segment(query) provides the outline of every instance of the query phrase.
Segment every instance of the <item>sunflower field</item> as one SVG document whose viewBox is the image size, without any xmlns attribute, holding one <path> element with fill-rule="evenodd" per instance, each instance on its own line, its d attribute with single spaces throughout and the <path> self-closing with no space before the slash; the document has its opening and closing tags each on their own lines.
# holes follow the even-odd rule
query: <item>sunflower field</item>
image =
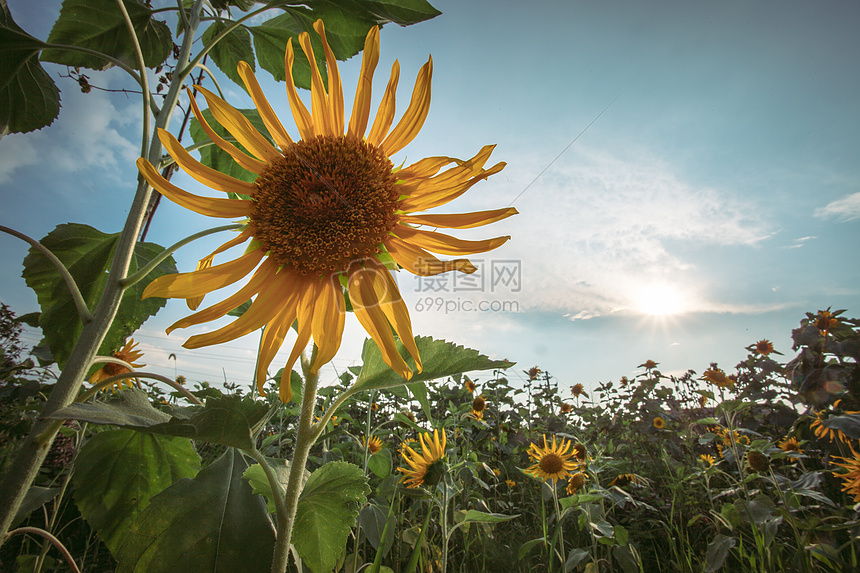
<svg viewBox="0 0 860 573">
<path fill-rule="evenodd" d="M 424 0 L 307 1 L 187 0 L 160 9 L 140 0 L 65 0 L 47 39 L 35 38 L 16 24 L 5 0 L 0 2 L 0 135 L 37 131 L 58 119 L 61 93 L 41 62 L 64 65 L 84 94 L 94 88 L 84 70 L 121 72 L 140 96 L 142 141 L 135 165 L 139 174 L 121 232 L 111 234 L 79 223 L 61 223 L 40 240 L 0 224 L 3 240 L 27 242 L 23 277 L 38 299 L 39 311 L 19 316 L 3 303 L 0 316 L 0 572 L 283 573 L 582 571 L 586 572 L 847 571 L 860 569 L 857 541 L 860 531 L 860 321 L 830 308 L 801 317 L 790 351 L 759 339 L 733 369 L 716 364 L 669 376 L 650 358 L 619 381 L 567 385 L 536 365 L 527 369 L 453 342 L 416 334 L 393 273 L 425 277 L 478 271 L 469 257 L 505 245 L 510 236 L 459 238 L 446 232 L 488 226 L 518 214 L 512 206 L 462 213 L 434 212 L 505 169 L 505 162 L 491 163 L 494 145 L 476 148 L 470 158 L 433 156 L 397 165 L 391 158 L 415 140 L 428 116 L 433 58 L 419 68 L 409 98 L 398 92 L 399 62 L 375 89 L 382 25 L 412 26 L 440 14 Z M 186 340 L 188 350 L 221 345 L 255 332 L 260 340 L 248 384 L 189 382 L 146 370 L 146 357 L 133 337 L 172 297 L 189 309 L 167 331 L 223 322 Z M 202 217 L 226 220 L 167 247 L 143 240 L 161 198 Z M 339 352 L 348 320 L 366 331 L 360 362 L 329 383 L 319 373 Z M 221 233 L 229 237 L 192 269 L 178 269 L 172 254 L 194 240 Z M 290 117 L 278 117 L 258 79 L 263 70 L 285 85 Z M 234 108 L 207 66 L 214 66 L 241 89 L 253 108 Z M 357 56 L 360 67 L 355 89 L 343 85 L 338 62 Z M 193 193 L 170 182 L 178 168 L 202 185 L 207 196 Z M 41 330 L 43 341 L 30 349 L 20 341 L 24 325 Z M 282 346 L 290 352 L 279 371 L 272 366 Z M 524 372 L 526 384 L 510 382 L 513 367 Z"/>
</svg>

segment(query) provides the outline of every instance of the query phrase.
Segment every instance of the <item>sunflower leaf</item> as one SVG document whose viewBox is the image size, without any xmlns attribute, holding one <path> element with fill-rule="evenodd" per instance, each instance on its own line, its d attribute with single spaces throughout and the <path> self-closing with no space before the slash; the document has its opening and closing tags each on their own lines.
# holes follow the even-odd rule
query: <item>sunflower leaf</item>
<svg viewBox="0 0 860 573">
<path fill-rule="evenodd" d="M 64 0 L 59 16 L 49 35 L 48 43 L 78 46 L 100 52 L 121 61 L 133 68 L 137 67 L 134 45 L 126 27 L 124 17 L 115 0 Z M 145 65 L 153 69 L 165 61 L 173 48 L 172 34 L 165 23 L 152 19 L 153 10 L 138 0 L 123 0 L 139 41 Z M 112 67 L 112 63 L 100 57 L 75 51 L 55 49 L 47 49 L 42 52 L 41 60 L 71 66 L 102 70 Z"/>
<path fill-rule="evenodd" d="M 362 353 L 363 365 L 360 374 L 350 390 L 352 392 L 393 387 L 408 383 L 413 384 L 477 370 L 507 369 L 515 364 L 506 360 L 492 360 L 475 350 L 442 340 L 418 336 L 415 340 L 424 369 L 416 374 L 408 381 L 398 375 L 384 362 L 381 352 L 373 339 L 366 339 Z M 415 371 L 414 360 L 399 340 L 396 348 L 410 367 Z"/>
<path fill-rule="evenodd" d="M 322 573 L 333 569 L 344 547 L 348 535 L 361 507 L 366 501 L 366 495 L 371 491 L 361 468 L 350 463 L 337 461 L 328 463 L 313 472 L 304 487 L 300 496 L 293 532 L 293 542 L 305 565 L 314 573 Z"/>
<path fill-rule="evenodd" d="M 82 329 L 82 323 L 66 284 L 52 263 L 38 251 L 31 249 L 24 261 L 23 276 L 28 286 L 35 291 L 41 310 L 39 324 L 45 336 L 42 343 L 49 347 L 54 359 L 62 368 Z M 107 273 L 120 235 L 103 233 L 87 225 L 70 223 L 58 226 L 39 242 L 54 253 L 71 273 L 87 306 L 94 309 L 107 282 Z M 158 298 L 140 299 L 148 281 L 142 281 L 126 290 L 116 316 L 99 350 L 101 355 L 108 355 L 122 346 L 126 338 L 132 334 L 150 317 L 166 304 L 165 299 Z M 128 272 L 134 273 L 165 249 L 153 243 L 137 243 Z M 166 274 L 177 272 L 173 257 L 167 257 L 148 276 L 149 280 Z"/>
<path fill-rule="evenodd" d="M 214 144 L 200 148 L 200 161 L 205 165 L 225 174 L 245 182 L 253 182 L 257 176 L 239 165 L 232 157 Z M 238 111 L 248 119 L 255 128 L 271 142 L 272 141 L 257 109 L 238 109 Z M 195 144 L 204 143 L 210 141 L 197 118 L 192 118 L 190 126 L 190 134 Z M 233 138 L 214 118 L 212 113 L 208 108 L 202 111 L 205 120 L 220 136 L 227 138 Z M 244 149 L 240 144 L 235 143 L 240 149 Z"/>
<path fill-rule="evenodd" d="M 367 0 L 362 3 L 366 10 L 377 18 L 393 22 L 399 25 L 404 26 L 431 19 L 442 13 L 424 0 Z"/>
<path fill-rule="evenodd" d="M 59 115 L 60 104 L 59 91 L 56 85 L 38 62 L 38 54 L 45 44 L 22 30 L 14 21 L 4 0 L 0 0 L 0 136 L 6 133 L 24 133 L 39 129 L 51 124 Z"/>
<path fill-rule="evenodd" d="M 150 498 L 164 490 L 179 479 L 193 477 L 200 470 L 200 459 L 189 439 L 144 434 L 127 429 L 115 429 L 101 432 L 88 439 L 76 458 L 73 479 L 75 501 L 82 515 L 96 531 L 115 556 L 137 515 L 149 504 Z"/>
<path fill-rule="evenodd" d="M 176 571 L 205 571 L 215 573 L 231 573 L 238 571 L 249 573 L 264 573 L 270 570 L 275 538 L 271 521 L 267 515 L 263 499 L 253 494 L 250 486 L 242 476 L 248 466 L 239 452 L 231 447 L 216 462 L 200 471 L 194 479 L 182 479 L 154 497 L 133 523 L 117 555 L 119 573 L 172 573 Z"/>
<path fill-rule="evenodd" d="M 232 30 L 219 40 L 210 50 L 209 54 L 216 65 L 223 73 L 235 83 L 246 89 L 236 68 L 241 60 L 247 62 L 251 69 L 255 69 L 254 54 L 251 44 L 251 36 L 247 29 L 239 27 Z M 225 31 L 234 22 L 218 20 L 212 23 L 202 35 L 202 42 L 208 46 L 217 36 Z"/>
<path fill-rule="evenodd" d="M 263 496 L 266 500 L 268 513 L 275 514 L 276 508 L 271 487 L 263 469 L 260 464 L 253 464 L 246 469 L 242 477 L 247 480 L 251 486 L 254 494 Z M 281 487 L 281 495 L 283 496 L 286 490 L 288 482 L 290 469 L 290 461 L 278 458 L 266 458 L 275 475 Z M 308 470 L 304 470 L 303 481 L 303 485 L 311 474 Z"/>
<path fill-rule="evenodd" d="M 81 403 L 75 402 L 44 417 L 49 419 L 64 420 L 75 420 L 104 425 L 113 425 L 134 428 L 140 428 L 167 422 L 171 419 L 170 416 L 152 406 L 146 393 L 136 388 L 122 390 L 102 401 Z"/>
<path fill-rule="evenodd" d="M 311 68 L 308 60 L 299 44 L 297 37 L 304 29 L 299 24 L 293 14 L 300 10 L 292 7 L 289 12 L 267 20 L 260 25 L 248 28 L 253 36 L 255 52 L 261 67 L 272 75 L 276 81 L 285 81 L 286 75 L 284 63 L 287 43 L 292 41 L 294 57 L 293 70 L 294 83 L 301 88 L 310 89 L 311 81 Z M 326 85 L 327 81 L 324 53 L 319 36 L 314 33 L 310 37 L 318 67 Z"/>
</svg>

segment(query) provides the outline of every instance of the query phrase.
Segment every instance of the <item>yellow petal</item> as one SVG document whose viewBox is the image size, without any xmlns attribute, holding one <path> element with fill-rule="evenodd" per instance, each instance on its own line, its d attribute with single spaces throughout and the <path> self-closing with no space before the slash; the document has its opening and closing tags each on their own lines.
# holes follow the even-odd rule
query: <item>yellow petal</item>
<svg viewBox="0 0 860 573">
<path fill-rule="evenodd" d="M 207 269 L 212 267 L 214 256 L 210 255 L 199 260 L 195 270 L 198 271 Z M 189 309 L 193 311 L 197 309 L 204 299 L 204 296 L 195 297 L 186 299 L 186 304 Z"/>
<path fill-rule="evenodd" d="M 379 146 L 386 155 L 391 156 L 400 150 L 413 140 L 423 126 L 429 110 L 431 96 L 432 58 L 422 67 L 418 74 L 410 103 L 405 113 L 397 125 Z"/>
<path fill-rule="evenodd" d="M 287 43 L 285 56 L 286 84 L 288 99 L 293 116 L 300 135 L 301 139 L 306 140 L 313 139 L 316 135 L 313 119 L 304 104 L 299 97 L 296 89 L 292 72 L 292 68 L 294 60 L 294 54 L 291 40 Z"/>
<path fill-rule="evenodd" d="M 257 294 L 266 282 L 272 280 L 276 270 L 276 265 L 267 259 L 257 270 L 247 284 L 234 294 L 222 301 L 201 311 L 183 318 L 171 325 L 166 331 L 168 335 L 174 330 L 212 321 L 222 317 L 234 309 L 240 306 Z"/>
<path fill-rule="evenodd" d="M 138 158 L 137 167 L 146 180 L 157 190 L 172 201 L 185 208 L 206 216 L 221 218 L 227 218 L 246 217 L 250 215 L 252 205 L 250 201 L 233 199 L 201 197 L 187 192 L 175 186 L 168 181 L 144 158 Z"/>
<path fill-rule="evenodd" d="M 436 252 L 449 255 L 460 255 L 471 254 L 489 251 L 497 248 L 509 240 L 510 236 L 499 237 L 490 239 L 475 241 L 463 240 L 440 233 L 409 228 L 402 225 L 397 225 L 393 232 L 399 237 L 410 244 Z"/>
<path fill-rule="evenodd" d="M 199 260 L 196 270 L 201 270 L 211 268 L 215 256 L 220 253 L 240 244 L 246 241 L 251 237 L 251 233 L 250 229 L 246 228 L 239 235 L 223 244 L 207 256 Z M 205 297 L 200 296 L 186 299 L 186 304 L 191 311 L 196 310 Z"/>
<path fill-rule="evenodd" d="M 238 67 L 238 72 L 250 94 L 259 113 L 267 129 L 281 150 L 285 150 L 293 143 L 292 139 L 287 132 L 273 110 L 258 83 L 252 69 L 245 61 L 240 61 Z"/>
<path fill-rule="evenodd" d="M 428 210 L 445 204 L 457 198 L 463 194 L 475 184 L 499 172 L 504 168 L 506 164 L 502 162 L 462 183 L 445 188 L 427 192 L 423 192 L 414 193 L 401 202 L 400 208 L 404 211 L 411 212 Z"/>
<path fill-rule="evenodd" d="M 301 292 L 297 289 L 286 293 L 283 302 L 283 307 L 276 316 L 267 324 L 261 339 L 258 355 L 256 371 L 256 386 L 262 397 L 266 395 L 264 386 L 268 377 L 267 372 L 269 366 L 282 345 L 287 333 L 295 320 L 296 314 L 296 309 Z M 282 376 L 281 385 L 286 385 L 286 391 L 289 396 L 287 402 L 291 396 L 290 373 L 285 371 Z"/>
<path fill-rule="evenodd" d="M 281 272 L 269 281 L 265 282 L 249 309 L 234 321 L 226 326 L 211 332 L 190 337 L 182 346 L 191 349 L 222 343 L 239 338 L 263 326 L 275 317 L 282 307 L 285 292 L 291 291 L 295 278 L 288 272 Z"/>
<path fill-rule="evenodd" d="M 243 278 L 255 268 L 265 254 L 261 249 L 256 249 L 232 261 L 203 270 L 194 272 L 165 275 L 154 280 L 145 288 L 142 298 L 156 297 L 167 298 L 190 298 L 203 295 L 234 283 Z"/>
<path fill-rule="evenodd" d="M 311 70 L 311 99 L 312 105 L 311 109 L 313 122 L 316 135 L 339 135 L 334 130 L 329 111 L 328 98 L 316 61 L 310 39 L 309 34 L 304 32 L 298 36 L 299 42 L 310 64 Z"/>
<path fill-rule="evenodd" d="M 395 95 L 399 79 L 399 62 L 395 60 L 393 64 L 390 78 L 383 97 L 378 108 L 377 113 L 370 131 L 367 137 L 367 142 L 373 145 L 378 145 L 385 137 L 393 121 L 395 110 Z"/>
<path fill-rule="evenodd" d="M 406 180 L 413 178 L 423 179 L 434 175 L 445 165 L 449 163 L 455 162 L 455 159 L 444 156 L 435 156 L 425 158 L 397 172 L 398 179 Z"/>
<path fill-rule="evenodd" d="M 453 228 L 460 229 L 471 228 L 485 225 L 502 220 L 518 213 L 516 209 L 512 207 L 507 208 L 477 212 L 456 214 L 405 215 L 400 217 L 400 221 L 414 225 L 425 225 L 440 228 Z"/>
<path fill-rule="evenodd" d="M 407 271 L 420 276 L 433 276 L 450 271 L 455 270 L 469 274 L 473 273 L 478 269 L 466 259 L 458 259 L 451 261 L 442 261 L 423 249 L 410 244 L 394 236 L 389 236 L 384 243 L 387 249 L 396 262 Z"/>
<path fill-rule="evenodd" d="M 250 195 L 254 193 L 254 188 L 253 184 L 241 181 L 204 165 L 195 159 L 187 152 L 173 135 L 159 127 L 158 132 L 159 138 L 167 151 L 186 172 L 198 181 L 214 189 L 228 193 L 232 192 L 244 195 Z"/>
<path fill-rule="evenodd" d="M 215 119 L 251 153 L 259 159 L 267 163 L 271 163 L 279 158 L 280 154 L 274 147 L 250 122 L 246 117 L 219 97 L 201 86 L 195 86 L 196 90 L 203 94 Z"/>
<path fill-rule="evenodd" d="M 312 373 L 317 373 L 320 367 L 332 360 L 340 347 L 345 321 L 345 304 L 341 285 L 336 277 L 322 278 L 312 321 L 312 337 L 318 348 L 317 356 L 311 368 Z"/>
<path fill-rule="evenodd" d="M 373 26 L 366 36 L 362 58 L 362 64 L 355 96 L 352 114 L 348 128 L 348 134 L 360 139 L 364 137 L 369 117 L 372 92 L 372 80 L 379 58 L 379 26 Z"/>
<path fill-rule="evenodd" d="M 333 131 L 333 135 L 343 135 L 344 131 L 344 105 L 342 85 L 336 58 L 327 42 L 323 20 L 319 19 L 314 24 L 314 28 L 320 36 L 324 48 L 328 74 L 328 106 L 329 118 Z"/>
<path fill-rule="evenodd" d="M 311 320 L 316 294 L 316 283 L 308 281 L 302 288 L 297 308 L 298 334 L 297 339 L 289 356 L 284 368 L 284 374 L 287 375 L 292 372 L 293 366 L 303 350 L 306 348 L 310 340 L 312 331 Z M 279 388 L 279 396 L 282 402 L 287 403 L 292 397 L 292 392 L 289 384 L 285 385 L 282 383 Z"/>
<path fill-rule="evenodd" d="M 226 141 L 212 129 L 201 112 L 190 89 L 186 89 L 189 99 L 194 114 L 201 126 L 213 142 L 217 146 L 229 154 L 240 166 L 253 173 L 258 175 L 267 167 L 266 163 L 250 156 L 245 153 L 232 144 Z"/>
</svg>

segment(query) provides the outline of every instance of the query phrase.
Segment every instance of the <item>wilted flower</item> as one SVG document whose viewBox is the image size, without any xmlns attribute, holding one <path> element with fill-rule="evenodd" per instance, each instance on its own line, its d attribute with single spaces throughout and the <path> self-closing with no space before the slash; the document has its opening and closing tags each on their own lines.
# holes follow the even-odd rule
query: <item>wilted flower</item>
<svg viewBox="0 0 860 573">
<path fill-rule="evenodd" d="M 746 453 L 748 467 L 759 473 L 766 472 L 770 466 L 769 461 L 766 455 L 756 450 L 751 450 Z"/>
<path fill-rule="evenodd" d="M 708 399 L 707 397 L 702 395 L 698 399 L 699 406 L 703 408 L 706 407 Z"/>
<path fill-rule="evenodd" d="M 583 472 L 578 472 L 573 474 L 570 478 L 566 487 L 566 493 L 569 495 L 574 495 L 583 487 L 586 482 L 587 478 L 586 474 Z"/>
<path fill-rule="evenodd" d="M 587 451 L 585 445 L 581 443 L 576 443 L 573 447 L 573 453 L 577 460 L 581 461 L 585 461 L 587 457 Z"/>
<path fill-rule="evenodd" d="M 536 380 L 538 377 L 542 372 L 543 371 L 536 366 L 531 368 L 526 372 L 529 377 L 529 380 Z"/>
<path fill-rule="evenodd" d="M 482 395 L 474 397 L 472 404 L 472 412 L 482 412 L 486 407 L 486 402 Z"/>
<path fill-rule="evenodd" d="M 146 365 L 133 363 L 144 355 L 142 352 L 135 350 L 137 344 L 133 338 L 128 340 L 122 348 L 111 355 L 115 358 L 130 364 L 133 368 L 140 368 Z M 113 376 L 129 373 L 132 371 L 125 366 L 114 363 L 106 363 L 90 377 L 90 383 L 94 385 Z M 112 391 L 121 390 L 125 384 L 130 388 L 133 388 L 133 384 L 132 379 L 126 379 L 115 382 L 110 385 Z"/>
<path fill-rule="evenodd" d="M 828 311 L 819 311 L 815 321 L 815 325 L 822 335 L 826 336 L 828 332 L 839 324 L 839 319 L 835 317 Z"/>
<path fill-rule="evenodd" d="M 651 370 L 655 368 L 659 364 L 654 361 L 649 359 L 644 363 L 639 365 L 639 367 L 643 367 L 647 370 Z"/>
<path fill-rule="evenodd" d="M 641 483 L 641 479 L 634 474 L 626 473 L 624 474 L 620 474 L 611 481 L 609 485 L 610 487 L 614 486 L 623 487 L 629 484 L 634 483 Z"/>
</svg>

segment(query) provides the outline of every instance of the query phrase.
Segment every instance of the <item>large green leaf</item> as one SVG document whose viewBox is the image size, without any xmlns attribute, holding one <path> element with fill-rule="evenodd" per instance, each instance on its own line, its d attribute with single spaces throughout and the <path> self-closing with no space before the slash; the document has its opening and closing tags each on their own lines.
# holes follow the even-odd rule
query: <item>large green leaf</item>
<svg viewBox="0 0 860 573">
<path fill-rule="evenodd" d="M 189 439 L 144 434 L 127 429 L 116 429 L 100 432 L 87 441 L 78 454 L 73 475 L 74 499 L 81 513 L 115 556 L 138 514 L 149 505 L 150 499 L 180 479 L 193 477 L 200 470 L 200 459 Z"/>
<path fill-rule="evenodd" d="M 292 540 L 305 565 L 314 573 L 324 573 L 333 569 L 345 545 L 347 537 L 359 511 L 366 500 L 366 494 L 371 492 L 361 468 L 346 462 L 330 462 L 312 473 L 301 493 L 292 535 Z"/>
<path fill-rule="evenodd" d="M 121 11 L 115 0 L 64 0 L 60 14 L 49 35 L 48 42 L 87 48 L 113 57 L 134 68 L 137 64 L 134 47 Z M 171 52 L 173 45 L 172 34 L 165 23 L 152 19 L 153 10 L 138 0 L 123 0 L 139 41 L 146 66 L 153 68 L 163 63 Z M 114 65 L 101 57 L 75 51 L 48 49 L 42 52 L 41 60 L 72 66 L 101 70 L 109 68 Z"/>
<path fill-rule="evenodd" d="M 153 498 L 131 526 L 130 531 L 117 556 L 119 573 L 174 573 L 178 571 L 216 573 L 266 573 L 270 570 L 275 538 L 274 531 L 262 498 L 253 494 L 250 485 L 241 477 L 248 465 L 239 452 L 231 448 L 217 461 L 200 471 L 196 478 L 180 480 Z"/>
<path fill-rule="evenodd" d="M 247 468 L 243 475 L 248 481 L 252 488 L 253 493 L 262 496 L 266 499 L 268 513 L 276 513 L 276 507 L 271 487 L 264 470 L 260 464 L 254 464 Z M 286 460 L 278 458 L 267 458 L 267 462 L 275 475 L 280 487 L 282 497 L 288 484 L 290 468 L 290 462 Z M 302 485 L 306 482 L 311 473 L 305 469 L 303 475 Z"/>
<path fill-rule="evenodd" d="M 360 4 L 364 10 L 373 15 L 379 20 L 391 21 L 402 26 L 413 24 L 433 18 L 442 14 L 425 0 L 362 0 Z"/>
<path fill-rule="evenodd" d="M 6 0 L 0 0 L 0 136 L 6 133 L 22 133 L 32 131 L 50 125 L 59 113 L 60 104 L 59 91 L 56 85 L 38 62 L 38 53 L 46 45 L 22 30 L 14 21 L 7 7 Z"/>
<path fill-rule="evenodd" d="M 44 417 L 52 419 L 84 421 L 97 424 L 123 426 L 133 428 L 146 427 L 167 422 L 171 419 L 169 415 L 153 407 L 146 393 L 141 390 L 136 389 L 123 389 L 101 401 L 82 403 L 75 402 Z"/>
<path fill-rule="evenodd" d="M 285 81 L 286 77 L 285 64 L 285 56 L 287 43 L 292 41 L 294 57 L 293 70 L 293 78 L 298 87 L 310 89 L 311 77 L 311 70 L 309 62 L 299 44 L 297 37 L 303 30 L 291 13 L 285 13 L 270 19 L 257 26 L 248 27 L 253 36 L 255 52 L 261 68 L 267 71 L 278 81 Z M 318 67 L 324 80 L 327 81 L 324 54 L 319 36 L 314 33 L 310 35 Z"/>
<path fill-rule="evenodd" d="M 240 61 L 245 61 L 255 70 L 254 53 L 251 44 L 251 36 L 247 29 L 241 26 L 232 30 L 219 40 L 208 53 L 216 65 L 229 78 L 244 89 L 245 87 L 236 69 Z M 202 42 L 206 45 L 210 44 L 217 36 L 225 31 L 234 22 L 218 20 L 212 23 L 202 35 Z"/>
<path fill-rule="evenodd" d="M 239 165 L 225 152 L 215 145 L 210 145 L 200 149 L 200 159 L 203 164 L 225 174 L 246 182 L 253 182 L 257 176 Z M 272 141 L 258 111 L 254 109 L 239 109 L 238 111 L 244 115 L 260 133 Z M 209 138 L 196 118 L 192 118 L 190 126 L 190 134 L 195 144 L 207 142 Z M 202 111 L 207 123 L 220 135 L 225 138 L 232 137 L 215 119 L 210 110 L 206 109 Z M 236 144 L 241 149 L 245 149 L 240 145 Z"/>
<path fill-rule="evenodd" d="M 39 242 L 53 252 L 68 269 L 75 280 L 88 307 L 94 309 L 107 281 L 107 274 L 120 234 L 106 234 L 86 225 L 70 223 L 58 226 Z M 42 311 L 38 320 L 46 339 L 42 342 L 49 347 L 55 360 L 62 367 L 71 352 L 82 328 L 82 324 L 64 280 L 51 262 L 35 249 L 31 249 L 25 260 L 23 275 L 28 286 L 35 291 Z M 160 298 L 141 299 L 143 291 L 149 281 L 162 275 L 177 272 L 173 258 L 169 257 L 163 261 L 143 280 L 126 290 L 116 316 L 100 349 L 100 354 L 108 355 L 122 346 L 126 338 L 132 334 L 151 316 L 164 306 L 166 301 Z M 129 269 L 131 275 L 165 249 L 153 243 L 137 243 Z"/>
<path fill-rule="evenodd" d="M 476 351 L 450 342 L 420 336 L 415 339 L 424 369 L 416 374 L 408 381 L 401 377 L 385 364 L 378 346 L 370 339 L 366 339 L 362 353 L 363 367 L 352 389 L 358 391 L 386 388 L 408 383 L 413 384 L 477 370 L 507 369 L 515 363 L 504 360 L 492 360 Z M 397 341 L 397 350 L 415 372 L 414 361 L 400 341 Z"/>
</svg>

